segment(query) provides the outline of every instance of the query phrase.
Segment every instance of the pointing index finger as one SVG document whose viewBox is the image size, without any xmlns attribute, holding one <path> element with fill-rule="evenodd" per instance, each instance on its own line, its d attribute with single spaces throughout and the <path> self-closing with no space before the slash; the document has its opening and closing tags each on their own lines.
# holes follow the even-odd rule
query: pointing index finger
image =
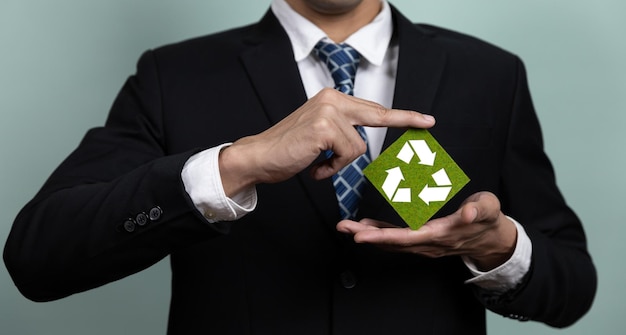
<svg viewBox="0 0 626 335">
<path fill-rule="evenodd" d="M 414 111 L 398 109 L 388 109 L 376 103 L 362 100 L 361 106 L 354 109 L 351 114 L 355 125 L 375 127 L 420 128 L 431 128 L 435 123 L 435 118 L 431 115 L 421 113 Z"/>
</svg>

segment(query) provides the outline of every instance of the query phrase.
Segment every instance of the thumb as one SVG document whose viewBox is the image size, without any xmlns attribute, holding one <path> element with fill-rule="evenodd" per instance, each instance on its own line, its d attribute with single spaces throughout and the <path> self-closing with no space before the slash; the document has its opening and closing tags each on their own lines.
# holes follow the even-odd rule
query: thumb
<svg viewBox="0 0 626 335">
<path fill-rule="evenodd" d="M 479 215 L 479 211 L 475 203 L 466 203 L 461 209 L 461 219 L 463 223 L 470 224 L 476 222 Z"/>
<path fill-rule="evenodd" d="M 474 223 L 489 222 L 497 219 L 500 212 L 500 203 L 496 196 L 489 192 L 480 192 L 470 196 L 461 208 L 461 215 L 462 221 L 469 224 Z"/>
</svg>

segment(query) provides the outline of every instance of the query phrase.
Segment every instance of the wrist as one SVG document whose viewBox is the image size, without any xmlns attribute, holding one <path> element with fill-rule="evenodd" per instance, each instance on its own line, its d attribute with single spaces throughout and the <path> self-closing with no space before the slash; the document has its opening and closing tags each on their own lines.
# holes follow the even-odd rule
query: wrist
<svg viewBox="0 0 626 335">
<path fill-rule="evenodd" d="M 494 269 L 503 264 L 510 259 L 514 252 L 517 241 L 517 229 L 514 223 L 501 213 L 500 214 L 495 228 L 493 231 L 493 236 L 482 250 L 486 251 L 475 255 L 469 255 L 469 257 L 476 266 L 479 271 L 489 271 Z"/>
<path fill-rule="evenodd" d="M 236 142 L 230 146 L 223 148 L 220 152 L 218 158 L 219 170 L 223 188 L 226 196 L 231 197 L 257 184 L 256 178 L 250 172 L 253 165 L 249 161 L 251 156 L 246 154 L 243 146 Z"/>
</svg>

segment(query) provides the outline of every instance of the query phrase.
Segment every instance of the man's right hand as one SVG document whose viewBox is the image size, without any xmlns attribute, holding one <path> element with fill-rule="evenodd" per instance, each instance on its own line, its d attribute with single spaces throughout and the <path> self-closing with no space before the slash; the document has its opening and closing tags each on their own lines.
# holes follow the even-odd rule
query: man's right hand
<svg viewBox="0 0 626 335">
<path fill-rule="evenodd" d="M 378 127 L 430 128 L 436 123 L 432 116 L 411 111 L 388 109 L 378 104 L 341 93 L 332 89 L 324 89 L 299 108 L 274 126 L 259 134 L 242 138 L 220 153 L 219 162 L 220 172 L 224 189 L 227 195 L 231 196 L 250 186 L 260 183 L 273 183 L 286 180 L 309 166 L 323 151 L 330 150 L 334 152 L 332 157 L 312 167 L 311 172 L 314 179 L 323 179 L 329 177 L 351 162 L 366 151 L 366 144 L 355 129 L 355 125 Z"/>
</svg>

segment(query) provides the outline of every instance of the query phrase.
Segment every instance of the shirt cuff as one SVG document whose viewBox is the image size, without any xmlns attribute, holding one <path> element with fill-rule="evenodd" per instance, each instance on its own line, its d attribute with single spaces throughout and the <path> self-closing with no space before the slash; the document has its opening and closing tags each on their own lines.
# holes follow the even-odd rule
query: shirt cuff
<svg viewBox="0 0 626 335">
<path fill-rule="evenodd" d="M 233 143 L 227 143 L 216 147 L 205 150 L 190 157 L 185 164 L 181 173 L 182 180 L 185 188 L 197 210 L 211 223 L 221 221 L 233 221 L 241 218 L 255 209 L 257 202 L 257 197 L 256 188 L 253 186 L 235 195 L 231 198 L 226 196 L 222 183 L 219 168 L 219 154 L 221 150 L 231 145 Z"/>
<path fill-rule="evenodd" d="M 514 288 L 522 281 L 525 274 L 529 271 L 532 253 L 532 244 L 523 227 L 515 220 L 507 216 L 516 225 L 517 231 L 517 240 L 515 250 L 510 259 L 495 269 L 485 272 L 479 271 L 475 265 L 468 257 L 464 256 L 462 258 L 465 264 L 475 277 L 464 282 L 474 284 L 481 288 L 496 293 L 503 293 Z"/>
</svg>

